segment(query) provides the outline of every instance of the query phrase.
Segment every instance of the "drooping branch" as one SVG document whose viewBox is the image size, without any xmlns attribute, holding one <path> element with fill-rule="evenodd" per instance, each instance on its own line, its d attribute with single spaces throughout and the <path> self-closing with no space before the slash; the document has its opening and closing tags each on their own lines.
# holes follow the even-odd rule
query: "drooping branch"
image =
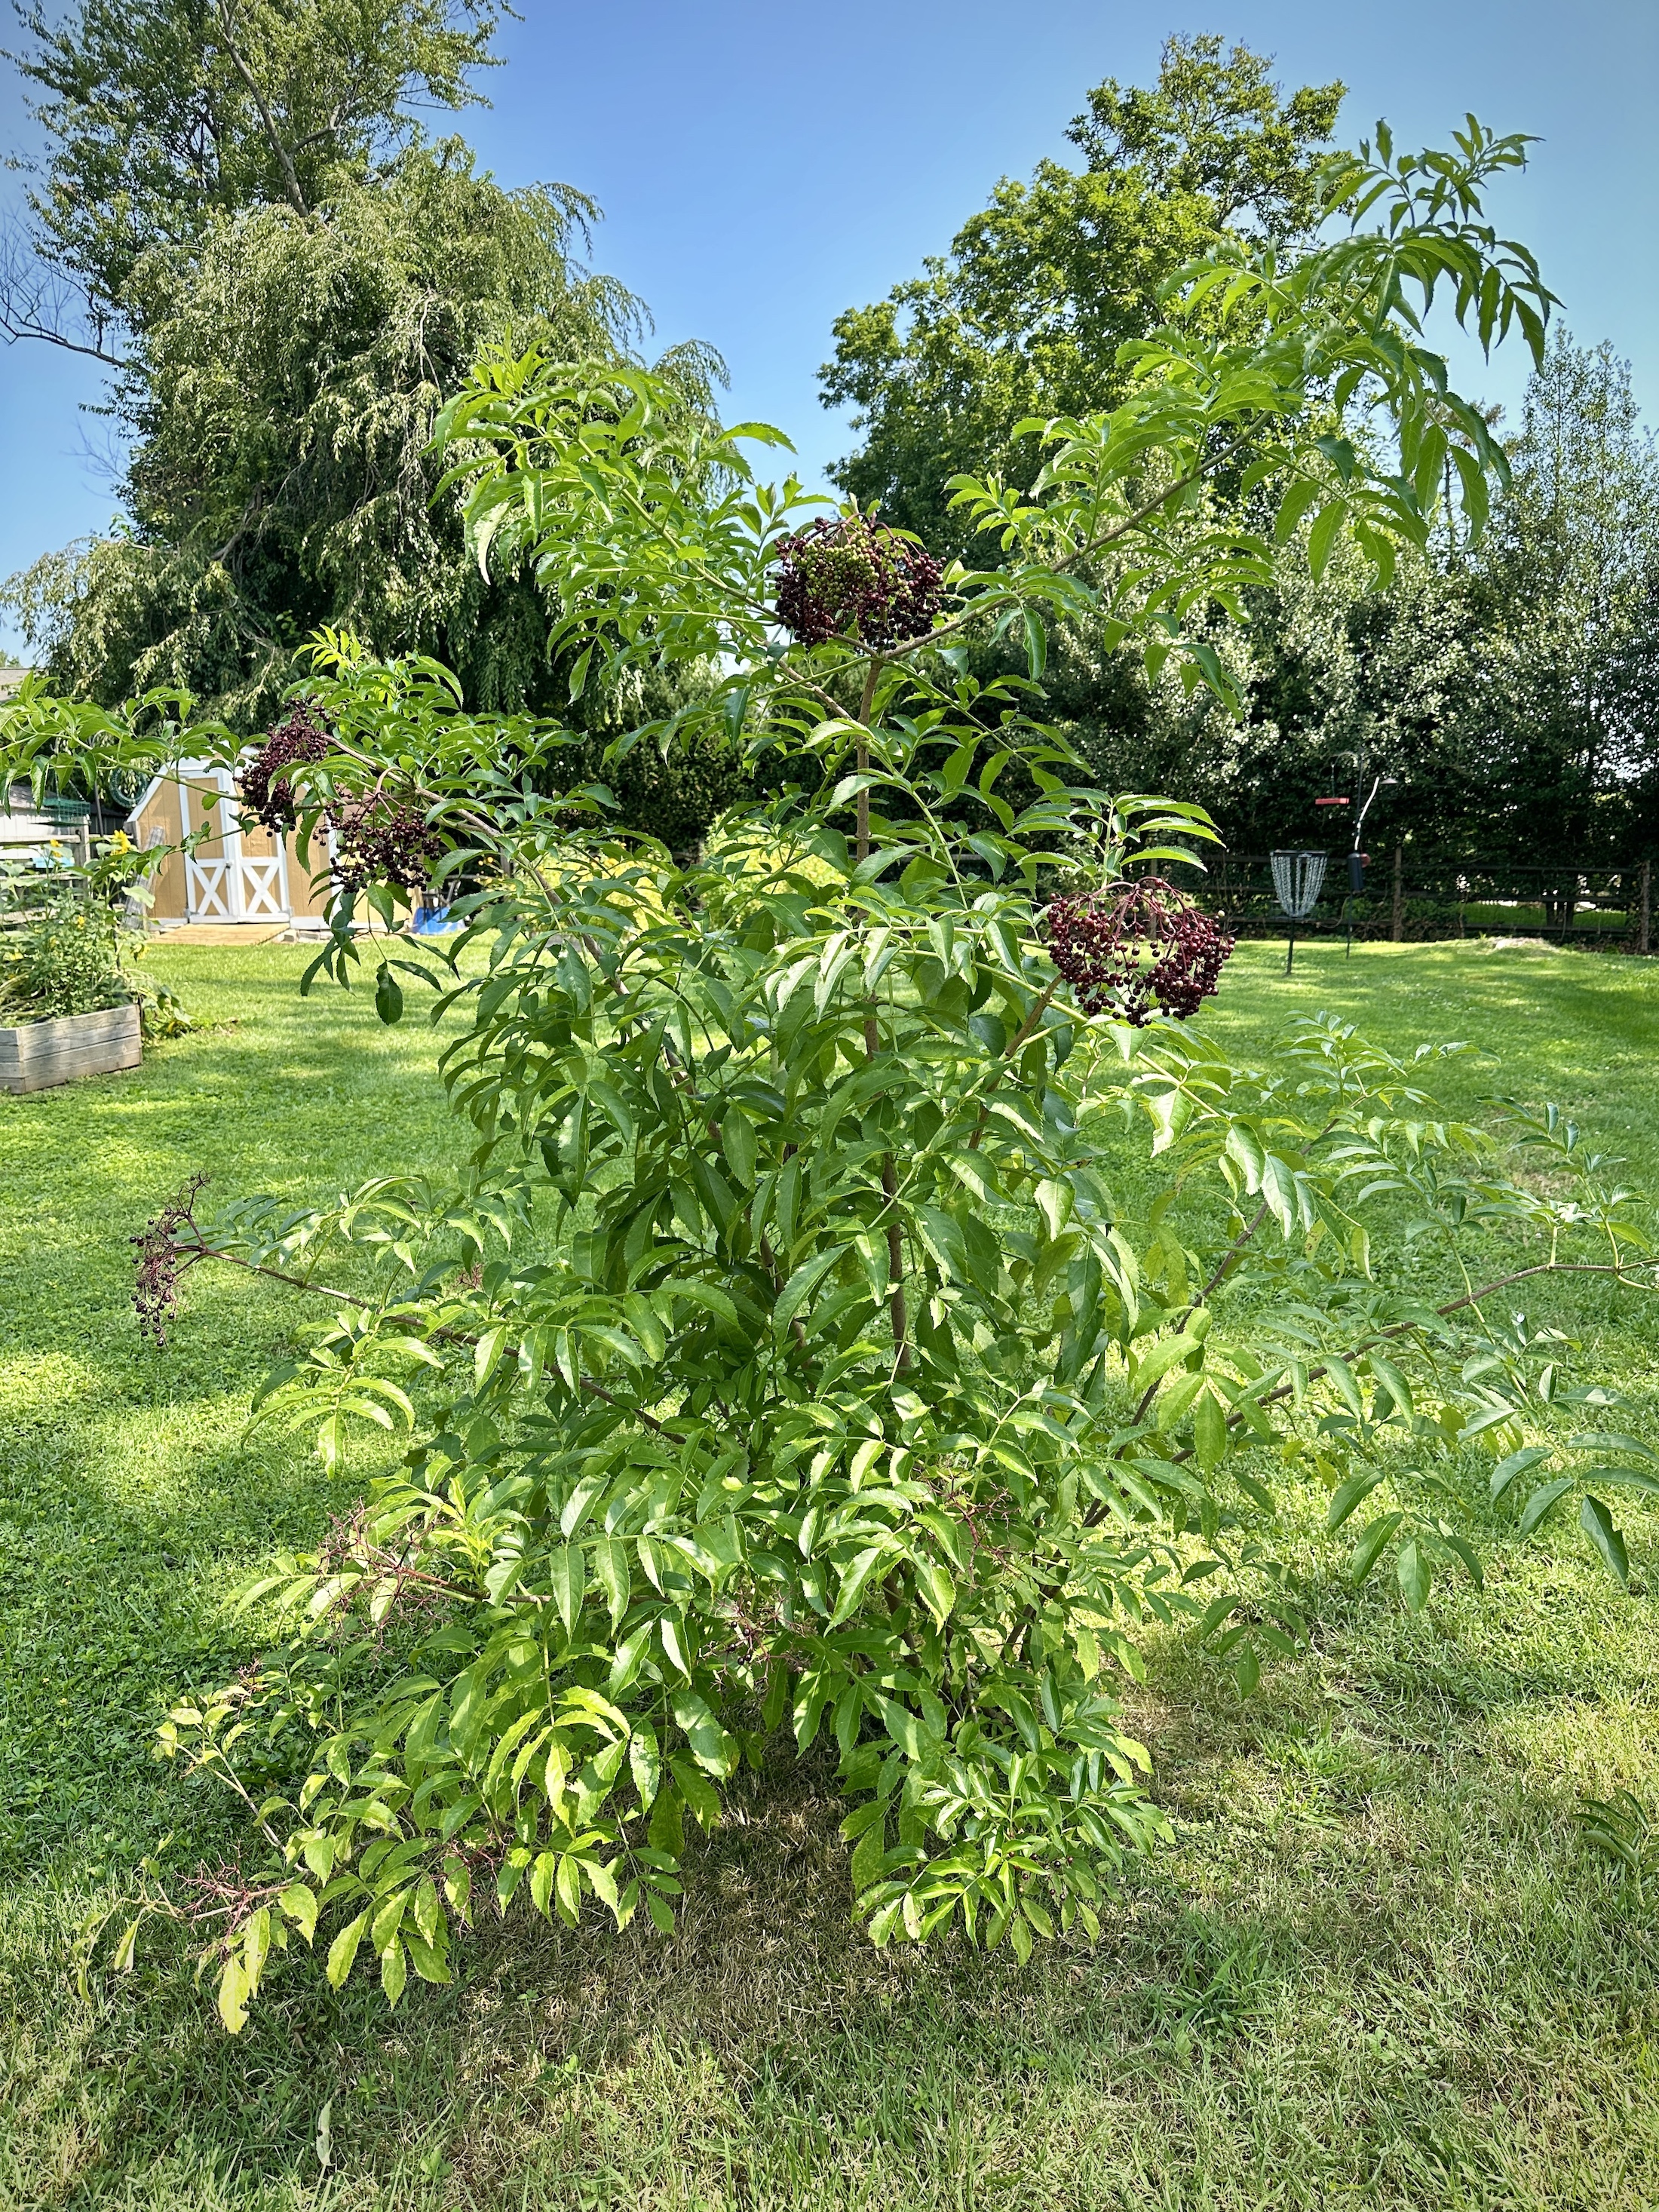
<svg viewBox="0 0 1659 2212">
<path fill-rule="evenodd" d="M 341 1290 L 247 1259 L 203 1240 L 194 1244 L 175 1245 L 173 1249 L 186 1255 L 186 1266 L 192 1267 L 205 1260 L 221 1261 L 251 1273 L 363 1310 L 372 1310 L 374 1302 L 359 1294 Z M 578 1377 L 582 1389 L 618 1410 L 638 1419 L 643 1426 L 659 1435 L 667 1433 L 661 1423 L 641 1408 L 618 1398 L 586 1376 Z M 465 1331 L 446 1328 L 434 1332 L 432 1340 L 465 1348 L 476 1345 L 477 1336 Z"/>
<path fill-rule="evenodd" d="M 1643 1281 L 1616 1263 L 1548 1261 L 1511 1273 L 1434 1309 L 1435 1315 L 1443 1318 L 1480 1303 L 1517 1283 L 1540 1276 L 1575 1273 L 1613 1276 L 1626 1287 L 1644 1291 L 1659 1291 L 1659 1281 Z M 1345 1362 L 1358 1359 L 1382 1345 L 1418 1333 L 1424 1324 L 1414 1321 L 1396 1323 L 1363 1340 L 1339 1355 Z M 1262 1407 L 1281 1401 L 1295 1394 L 1298 1385 L 1286 1382 L 1255 1401 Z M 1309 1369 L 1305 1382 L 1316 1382 L 1329 1374 L 1328 1365 L 1321 1363 Z M 1235 1430 L 1243 1425 L 1245 1416 L 1236 1411 L 1226 1417 L 1228 1429 Z M 1171 1464 L 1181 1464 L 1194 1455 L 1192 1448 L 1171 1455 Z"/>
</svg>

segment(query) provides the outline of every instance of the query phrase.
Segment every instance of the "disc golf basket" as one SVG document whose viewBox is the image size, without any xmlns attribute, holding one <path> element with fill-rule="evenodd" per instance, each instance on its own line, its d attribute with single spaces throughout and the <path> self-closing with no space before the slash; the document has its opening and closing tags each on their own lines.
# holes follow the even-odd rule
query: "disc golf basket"
<svg viewBox="0 0 1659 2212">
<path fill-rule="evenodd" d="M 1297 923 L 1308 920 L 1315 908 L 1325 878 L 1328 855 L 1322 851 L 1297 850 L 1276 850 L 1269 856 L 1278 902 L 1291 922 L 1285 974 L 1292 973 Z"/>
</svg>

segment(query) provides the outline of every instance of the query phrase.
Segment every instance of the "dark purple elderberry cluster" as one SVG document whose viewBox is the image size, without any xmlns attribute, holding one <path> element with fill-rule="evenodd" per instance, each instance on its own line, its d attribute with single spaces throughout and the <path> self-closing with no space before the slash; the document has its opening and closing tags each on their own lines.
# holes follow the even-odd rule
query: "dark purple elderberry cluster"
<svg viewBox="0 0 1659 2212">
<path fill-rule="evenodd" d="M 278 835 L 295 828 L 299 804 L 287 773 L 295 766 L 323 759 L 330 750 L 330 732 L 306 702 L 297 702 L 285 718 L 269 731 L 264 748 L 241 771 L 239 781 L 241 802 L 265 828 Z"/>
<path fill-rule="evenodd" d="M 179 1277 L 204 1255 L 204 1246 L 192 1213 L 196 1198 L 209 1178 L 203 1172 L 192 1176 L 138 1236 L 130 1240 L 137 1250 L 133 1299 L 141 1336 L 150 1337 L 158 1347 L 165 1347 L 167 1325 L 177 1311 Z M 196 1233 L 195 1246 L 180 1241 L 180 1231 Z"/>
<path fill-rule="evenodd" d="M 445 845 L 416 806 L 382 792 L 364 801 L 337 801 L 322 809 L 322 819 L 332 838 L 333 873 L 345 890 L 357 891 L 371 882 L 389 882 L 410 891 L 426 885 Z M 295 827 L 300 805 L 289 776 L 295 766 L 325 758 L 331 744 L 331 732 L 307 702 L 300 702 L 269 732 L 264 747 L 240 773 L 240 791 L 244 806 L 269 830 L 280 835 Z"/>
<path fill-rule="evenodd" d="M 779 571 L 775 609 L 778 619 L 802 644 L 820 645 L 837 637 L 856 637 L 866 648 L 886 649 L 929 634 L 941 602 L 943 568 L 926 550 L 896 532 L 859 514 L 836 519 L 821 518 L 780 544 L 775 555 Z"/>
<path fill-rule="evenodd" d="M 1086 1013 L 1106 1013 L 1136 1027 L 1146 1025 L 1155 1008 L 1182 1020 L 1192 1017 L 1206 997 L 1213 994 L 1235 942 L 1182 890 L 1164 878 L 1151 876 L 1074 896 L 1058 897 L 1047 908 L 1046 929 L 1051 957 Z"/>
<path fill-rule="evenodd" d="M 411 892 L 429 884 L 433 867 L 445 849 L 442 837 L 427 822 L 419 807 L 380 793 L 364 804 L 339 810 L 329 818 L 335 833 L 333 872 L 346 890 L 359 890 L 370 882 L 386 882 Z"/>
</svg>

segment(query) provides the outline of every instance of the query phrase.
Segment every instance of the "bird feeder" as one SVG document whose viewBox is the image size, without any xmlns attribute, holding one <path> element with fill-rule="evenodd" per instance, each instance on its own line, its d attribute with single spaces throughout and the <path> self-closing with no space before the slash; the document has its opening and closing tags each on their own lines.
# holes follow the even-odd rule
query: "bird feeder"
<svg viewBox="0 0 1659 2212">
<path fill-rule="evenodd" d="M 1274 888 L 1279 905 L 1291 924 L 1285 975 L 1292 973 L 1297 922 L 1306 921 L 1313 912 L 1324 882 L 1328 857 L 1324 850 L 1275 850 L 1270 856 Z"/>
</svg>

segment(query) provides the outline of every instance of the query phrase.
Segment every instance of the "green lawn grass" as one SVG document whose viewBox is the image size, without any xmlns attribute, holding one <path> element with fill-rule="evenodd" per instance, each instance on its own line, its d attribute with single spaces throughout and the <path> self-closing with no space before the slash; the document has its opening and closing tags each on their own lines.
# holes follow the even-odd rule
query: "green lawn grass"
<svg viewBox="0 0 1659 2212">
<path fill-rule="evenodd" d="M 1097 1949 L 1056 1945 L 1031 1960 L 873 1950 L 851 1928 L 836 1802 L 823 1778 L 780 1765 L 704 1846 L 677 1934 L 550 1929 L 519 1916 L 465 1947 L 453 1989 L 412 1988 L 393 2017 L 366 1976 L 334 1996 L 307 1960 L 276 1970 L 243 2037 L 227 2039 L 181 1938 L 161 1931 L 122 1978 L 77 1933 L 131 1894 L 137 1863 L 171 1834 L 170 1864 L 215 1863 L 240 1834 L 228 1808 L 150 1757 L 153 1722 L 179 1689 L 232 1674 L 256 1648 L 231 1598 L 273 1548 L 312 1540 L 363 1474 L 330 1484 L 298 1441 L 243 1430 L 251 1389 L 300 1319 L 292 1293 L 198 1273 L 166 1351 L 140 1343 L 130 1305 L 130 1236 L 189 1173 L 211 1174 L 210 1201 L 258 1188 L 313 1197 L 390 1168 L 437 1164 L 453 1145 L 424 1028 L 380 1029 L 364 994 L 298 1000 L 299 951 L 162 951 L 153 966 L 212 1027 L 149 1052 L 143 1070 L 0 1104 L 0 2207 L 200 2208 L 898 2208 L 1648 2207 L 1659 2202 L 1659 1911 L 1620 1892 L 1573 1826 L 1577 1796 L 1628 1786 L 1659 1807 L 1659 1558 L 1651 1521 L 1635 1528 L 1633 1594 L 1620 1595 L 1565 1528 L 1522 1547 L 1492 1532 L 1486 1593 L 1446 1584 L 1415 1620 L 1382 1582 L 1356 1595 L 1325 1573 L 1307 1656 L 1272 1668 L 1250 1702 L 1179 1640 L 1160 1650 L 1136 1709 L 1180 1847 L 1133 1889 Z M 1231 1042 L 1261 1049 L 1289 1013 L 1332 1008 L 1390 1044 L 1455 1035 L 1480 1047 L 1443 1079 L 1462 1109 L 1497 1091 L 1557 1099 L 1659 1190 L 1659 969 L 1614 957 L 1311 944 L 1286 984 L 1273 945 L 1241 946 L 1212 1020 Z M 1558 1291 L 1586 1366 L 1632 1394 L 1622 1423 L 1653 1429 L 1659 1324 L 1626 1295 Z"/>
</svg>

